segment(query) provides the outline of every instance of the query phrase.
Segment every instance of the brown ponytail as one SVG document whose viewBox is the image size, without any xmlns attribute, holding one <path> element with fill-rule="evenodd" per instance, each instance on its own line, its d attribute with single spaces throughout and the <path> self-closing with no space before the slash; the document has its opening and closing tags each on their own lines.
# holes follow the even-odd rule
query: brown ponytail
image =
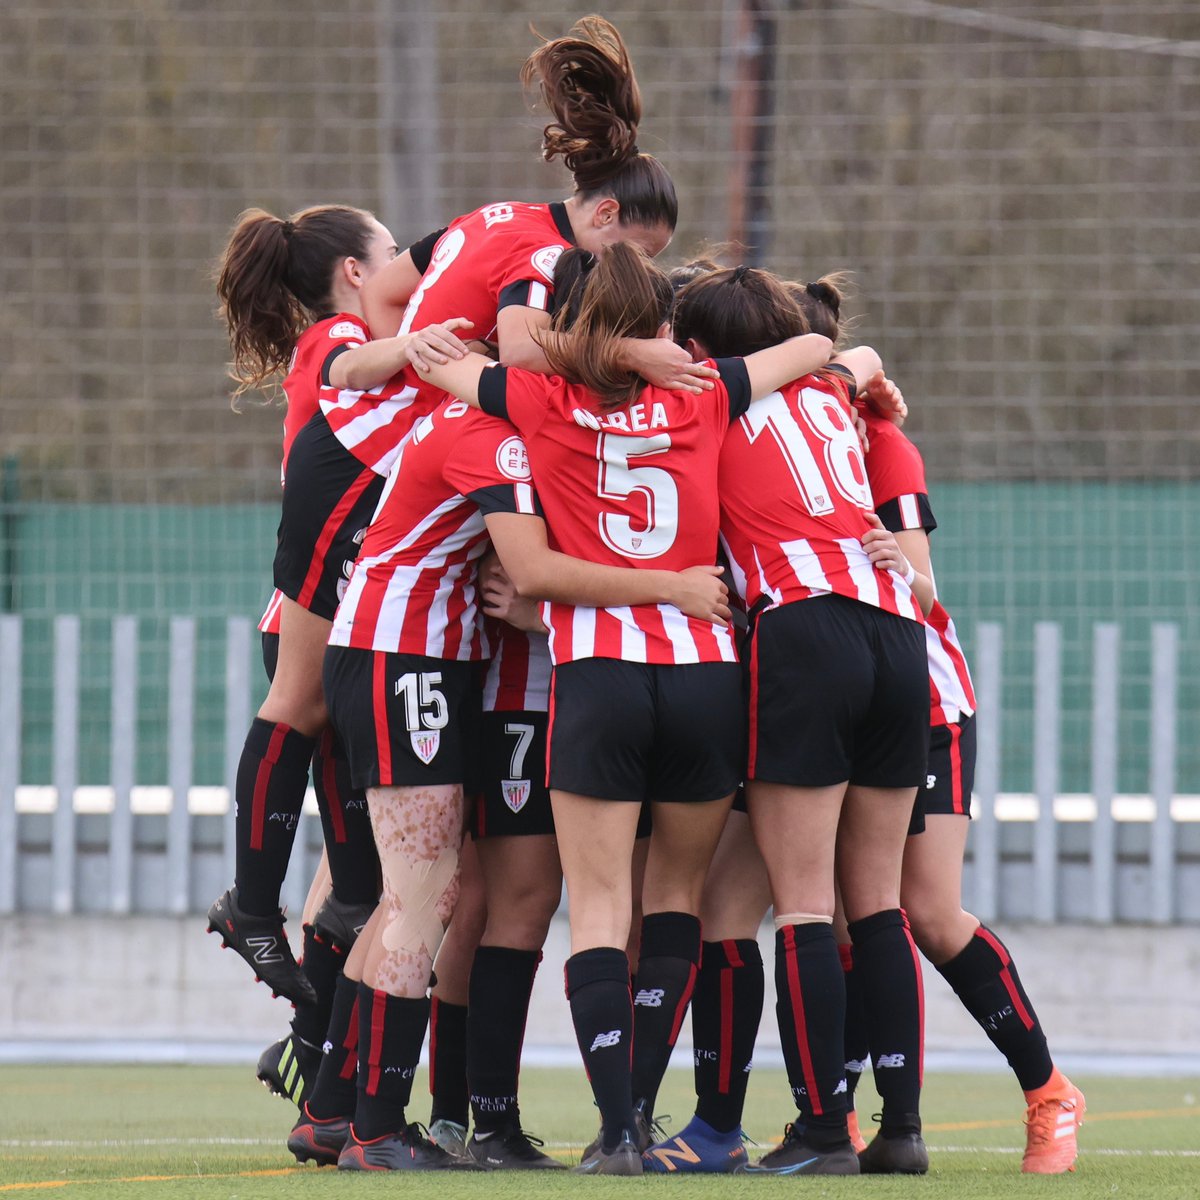
<svg viewBox="0 0 1200 1200">
<path fill-rule="evenodd" d="M 844 271 L 822 276 L 817 282 L 802 283 L 789 281 L 785 285 L 806 315 L 812 332 L 828 337 L 837 347 L 855 321 L 842 322 L 841 309 L 850 277 Z"/>
<path fill-rule="evenodd" d="M 216 286 L 220 302 L 218 313 L 227 325 L 234 357 L 230 375 L 238 384 L 236 395 L 261 384 L 286 367 L 298 337 L 318 313 L 329 308 L 334 272 L 345 257 L 367 259 L 372 234 L 370 214 L 356 208 L 329 205 L 306 209 L 284 220 L 258 208 L 249 209 L 239 216 L 218 265 Z"/>
<path fill-rule="evenodd" d="M 634 400 L 645 385 L 643 378 L 621 365 L 621 338 L 653 338 L 671 313 L 672 291 L 669 279 L 638 248 L 625 242 L 610 246 L 588 273 L 576 314 L 572 317 L 569 306 L 556 316 L 549 333 L 539 340 L 552 371 L 598 395 L 604 408 L 614 408 Z M 570 337 L 558 336 L 570 328 Z"/>
<path fill-rule="evenodd" d="M 653 157 L 639 152 L 636 139 L 642 113 L 641 97 L 628 51 L 618 30 L 602 16 L 582 17 L 564 37 L 548 40 L 530 55 L 521 70 L 521 82 L 528 87 L 537 81 L 543 103 L 556 119 L 543 129 L 543 156 L 546 162 L 560 156 L 573 175 L 577 193 L 584 200 L 608 195 L 618 201 L 620 223 L 654 226 L 664 223 L 673 231 L 679 215 L 674 185 L 666 169 Z"/>
</svg>

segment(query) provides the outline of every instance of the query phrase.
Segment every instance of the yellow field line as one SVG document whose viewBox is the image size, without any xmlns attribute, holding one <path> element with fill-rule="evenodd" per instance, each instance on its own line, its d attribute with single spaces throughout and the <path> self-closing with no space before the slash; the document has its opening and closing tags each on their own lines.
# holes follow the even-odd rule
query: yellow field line
<svg viewBox="0 0 1200 1200">
<path fill-rule="evenodd" d="M 245 1178 L 284 1176 L 296 1173 L 303 1169 L 299 1167 L 249 1171 L 229 1173 L 170 1175 L 152 1175 L 112 1179 L 68 1180 L 53 1180 L 6 1184 L 0 1184 L 0 1192 L 59 1188 L 76 1185 L 152 1182 L 169 1182 L 200 1179 Z"/>
</svg>

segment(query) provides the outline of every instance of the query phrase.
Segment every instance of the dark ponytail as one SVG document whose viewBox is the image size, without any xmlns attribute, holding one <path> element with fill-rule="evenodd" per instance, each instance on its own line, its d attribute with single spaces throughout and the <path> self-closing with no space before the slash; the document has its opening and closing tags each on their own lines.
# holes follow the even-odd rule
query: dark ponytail
<svg viewBox="0 0 1200 1200">
<path fill-rule="evenodd" d="M 828 337 L 837 347 L 855 321 L 842 321 L 841 310 L 849 277 L 844 271 L 822 276 L 818 281 L 805 283 L 789 282 L 785 285 L 796 300 L 807 317 L 811 331 Z"/>
<path fill-rule="evenodd" d="M 778 344 L 792 337 L 810 332 L 808 320 L 793 291 L 773 274 L 761 269 L 741 266 L 704 273 L 684 286 L 676 298 L 673 320 L 675 338 L 681 345 L 691 337 L 701 344 L 707 353 L 715 357 L 744 356 Z"/>
<path fill-rule="evenodd" d="M 286 367 L 297 339 L 316 315 L 330 307 L 330 296 L 335 271 L 342 260 L 349 257 L 366 260 L 371 245 L 371 214 L 346 206 L 320 206 L 304 210 L 284 220 L 261 209 L 249 209 L 240 215 L 221 257 L 217 271 L 218 313 L 227 323 L 233 354 L 231 377 L 238 383 L 237 394 L 260 385 Z"/>
<path fill-rule="evenodd" d="M 582 17 L 564 37 L 545 41 L 524 63 L 520 77 L 526 87 L 538 82 L 542 101 L 555 119 L 543 129 L 543 157 L 548 162 L 560 156 L 572 173 L 579 198 L 611 197 L 618 201 L 620 223 L 653 226 L 665 224 L 673 231 L 678 220 L 678 204 L 673 183 L 662 163 L 638 150 L 637 135 L 642 113 L 640 92 L 626 46 L 617 29 L 602 16 Z"/>
</svg>

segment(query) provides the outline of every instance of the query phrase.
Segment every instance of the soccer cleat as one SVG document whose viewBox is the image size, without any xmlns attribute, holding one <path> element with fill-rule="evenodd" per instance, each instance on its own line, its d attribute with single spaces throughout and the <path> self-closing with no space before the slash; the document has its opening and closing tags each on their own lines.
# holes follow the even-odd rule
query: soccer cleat
<svg viewBox="0 0 1200 1200">
<path fill-rule="evenodd" d="M 590 1155 L 585 1155 L 579 1165 L 573 1168 L 574 1173 L 590 1175 L 636 1176 L 644 1174 L 642 1158 L 631 1134 L 626 1130 L 612 1149 L 606 1150 L 601 1143 Z"/>
<path fill-rule="evenodd" d="M 1065 1094 L 1040 1100 L 1030 1104 L 1026 1110 L 1027 1142 L 1021 1169 L 1023 1173 L 1056 1174 L 1074 1171 L 1077 1154 L 1077 1130 L 1082 1125 L 1086 1107 L 1084 1094 L 1064 1077 L 1067 1089 Z"/>
<path fill-rule="evenodd" d="M 641 1156 L 646 1173 L 682 1174 L 693 1173 L 730 1173 L 749 1162 L 741 1128 L 728 1133 L 719 1133 L 696 1115 L 680 1134 L 652 1145 Z"/>
<path fill-rule="evenodd" d="M 521 1129 L 517 1123 L 503 1129 L 480 1135 L 478 1129 L 466 1145 L 466 1152 L 475 1163 L 487 1170 L 528 1170 L 565 1169 L 565 1165 L 537 1149 L 545 1143 Z"/>
<path fill-rule="evenodd" d="M 302 1105 L 300 1117 L 287 1138 L 287 1148 L 301 1164 L 312 1161 L 319 1166 L 336 1166 L 339 1161 L 339 1155 L 347 1142 L 350 1124 L 348 1117 L 336 1117 L 322 1120 L 311 1116 L 306 1105 Z"/>
<path fill-rule="evenodd" d="M 347 904 L 340 901 L 331 893 L 317 911 L 312 921 L 313 929 L 325 940 L 331 940 L 337 946 L 348 953 L 377 906 L 376 902 L 357 904 Z"/>
<path fill-rule="evenodd" d="M 322 1050 L 292 1033 L 267 1047 L 258 1060 L 256 1076 L 270 1092 L 290 1100 L 301 1108 L 313 1089 L 322 1056 Z"/>
<path fill-rule="evenodd" d="M 671 1120 L 669 1113 L 660 1119 L 648 1113 L 646 1099 L 636 1101 L 634 1108 L 635 1127 L 637 1135 L 636 1143 L 639 1153 L 644 1153 L 654 1143 L 665 1140 L 668 1135 L 662 1121 Z M 600 1149 L 603 1132 L 602 1128 L 584 1150 L 581 1161 L 589 1158 Z"/>
<path fill-rule="evenodd" d="M 867 1143 L 860 1130 L 856 1111 L 852 1109 L 848 1112 L 847 1120 L 848 1132 L 852 1146 L 856 1153 L 861 1154 L 867 1147 Z"/>
<path fill-rule="evenodd" d="M 929 1166 L 928 1152 L 920 1133 L 907 1133 L 892 1137 L 885 1137 L 878 1133 L 866 1148 L 857 1154 L 861 1174 L 926 1174 Z"/>
<path fill-rule="evenodd" d="M 256 978 L 267 984 L 275 994 L 282 996 L 297 1005 L 318 1003 L 315 990 L 294 959 L 284 929 L 284 915 L 282 910 L 271 916 L 259 916 L 246 913 L 237 906 L 237 887 L 225 891 L 214 903 L 208 913 L 209 930 L 220 935 L 225 945 L 235 950 L 254 970 Z"/>
<path fill-rule="evenodd" d="M 431 1122 L 428 1135 L 431 1141 L 456 1158 L 466 1158 L 467 1127 L 446 1119 L 439 1119 Z"/>
<path fill-rule="evenodd" d="M 339 1170 L 351 1171 L 438 1170 L 480 1170 L 475 1163 L 450 1154 L 428 1138 L 420 1124 L 412 1123 L 400 1131 L 362 1142 L 350 1127 L 346 1142 L 337 1160 Z"/>
<path fill-rule="evenodd" d="M 803 1130 L 790 1123 L 785 1126 L 784 1137 L 780 1145 L 765 1155 L 755 1164 L 748 1164 L 738 1169 L 738 1173 L 781 1175 L 857 1175 L 861 1173 L 858 1157 L 849 1142 L 833 1148 L 819 1148 L 809 1143 Z"/>
</svg>

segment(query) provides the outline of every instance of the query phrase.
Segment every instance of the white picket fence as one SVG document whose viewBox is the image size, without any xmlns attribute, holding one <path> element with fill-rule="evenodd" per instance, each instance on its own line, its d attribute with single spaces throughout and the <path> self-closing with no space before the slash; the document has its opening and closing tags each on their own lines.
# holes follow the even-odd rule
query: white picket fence
<svg viewBox="0 0 1200 1200">
<path fill-rule="evenodd" d="M 224 787 L 196 787 L 193 774 L 197 643 L 196 619 L 180 616 L 170 621 L 167 785 L 147 788 L 136 784 L 137 618 L 117 615 L 112 622 L 111 769 L 107 787 L 79 786 L 80 619 L 57 616 L 52 640 L 54 768 L 49 786 L 24 786 L 20 774 L 22 624 L 19 616 L 0 616 L 0 912 L 183 913 L 203 911 L 232 878 L 234 819 L 229 799 L 250 717 L 251 672 L 257 669 L 251 622 L 238 616 L 227 619 L 225 646 Z M 1168 622 L 1153 627 L 1149 670 L 1154 680 L 1147 793 L 1134 797 L 1118 795 L 1119 626 L 1099 623 L 1094 629 L 1090 791 L 1085 797 L 1059 794 L 1062 693 L 1060 627 L 1046 621 L 1035 628 L 1033 793 L 1019 797 L 1000 792 L 1003 639 L 999 624 L 978 625 L 972 656 L 979 698 L 978 759 L 966 881 L 966 903 L 988 921 L 1200 923 L 1200 797 L 1176 795 L 1179 629 Z M 283 898 L 298 910 L 320 853 L 320 828 L 310 796 L 301 824 Z"/>
</svg>

